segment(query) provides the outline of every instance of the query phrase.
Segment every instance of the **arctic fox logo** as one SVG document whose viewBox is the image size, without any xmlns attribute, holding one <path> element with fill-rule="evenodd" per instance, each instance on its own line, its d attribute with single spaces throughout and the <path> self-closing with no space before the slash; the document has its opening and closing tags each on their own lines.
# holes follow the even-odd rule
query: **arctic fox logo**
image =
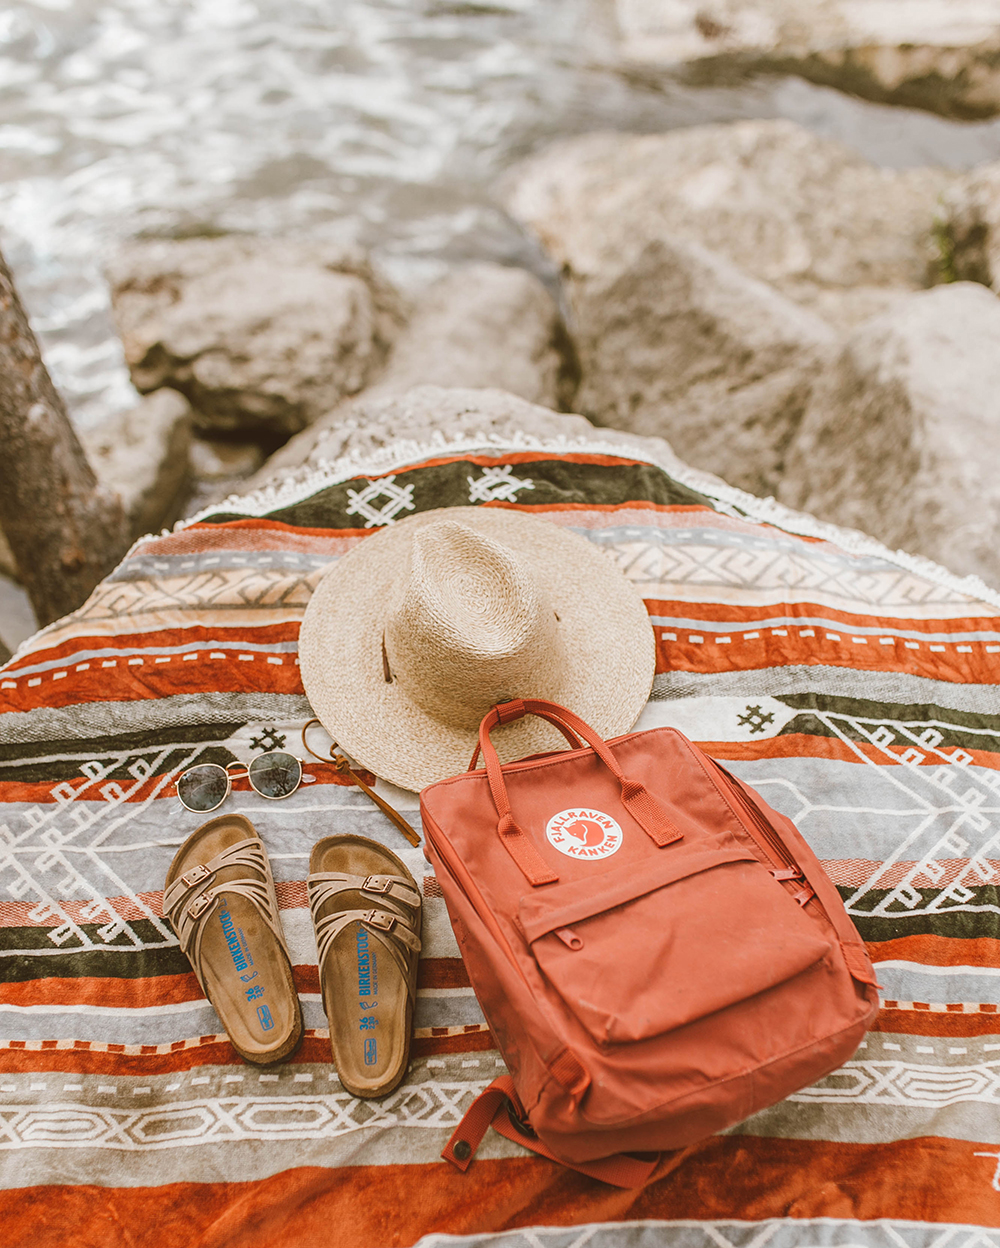
<svg viewBox="0 0 1000 1248">
<path fill-rule="evenodd" d="M 574 822 L 564 825 L 561 831 L 587 846 L 599 846 L 605 839 L 605 828 L 595 821 L 580 819 Z"/>
<path fill-rule="evenodd" d="M 558 813 L 550 818 L 546 826 L 546 839 L 562 854 L 580 860 L 591 860 L 605 858 L 615 853 L 622 845 L 623 835 L 620 825 L 605 812 L 588 808 L 572 808 Z"/>
</svg>

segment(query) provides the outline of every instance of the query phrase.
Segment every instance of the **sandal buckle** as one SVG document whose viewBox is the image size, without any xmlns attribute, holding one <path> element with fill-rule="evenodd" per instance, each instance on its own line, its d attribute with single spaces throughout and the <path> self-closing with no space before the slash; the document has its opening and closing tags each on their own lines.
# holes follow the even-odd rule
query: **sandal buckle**
<svg viewBox="0 0 1000 1248">
<path fill-rule="evenodd" d="M 384 912 L 373 909 L 364 915 L 364 921 L 377 929 L 388 932 L 396 925 L 397 918 Z"/>
<path fill-rule="evenodd" d="M 198 864 L 180 876 L 182 882 L 189 887 L 192 887 L 203 880 L 209 877 L 211 873 L 205 865 Z"/>
<path fill-rule="evenodd" d="M 385 894 L 390 892 L 392 885 L 391 877 L 379 875 L 370 875 L 366 879 L 362 887 L 363 891 L 373 892 L 379 894 Z"/>
<path fill-rule="evenodd" d="M 195 897 L 187 907 L 187 913 L 193 919 L 198 919 L 209 909 L 214 900 L 214 893 L 206 892 Z"/>
</svg>

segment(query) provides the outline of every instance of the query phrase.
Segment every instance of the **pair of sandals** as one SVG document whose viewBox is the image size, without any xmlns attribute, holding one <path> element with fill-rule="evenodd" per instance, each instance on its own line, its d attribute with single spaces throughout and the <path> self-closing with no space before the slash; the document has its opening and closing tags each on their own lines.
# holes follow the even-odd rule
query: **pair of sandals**
<svg viewBox="0 0 1000 1248">
<path fill-rule="evenodd" d="M 402 1080 L 408 1064 L 421 930 L 421 898 L 415 880 L 401 860 L 387 848 L 359 836 L 344 834 L 319 840 L 311 852 L 308 892 L 317 945 L 322 1000 L 329 1023 L 332 1058 L 343 1086 L 354 1096 L 369 1098 L 389 1094 Z M 264 1065 L 282 1061 L 294 1051 L 303 1034 L 302 1016 L 280 920 L 273 879 L 263 842 L 247 817 L 233 814 L 216 817 L 199 827 L 180 847 L 167 874 L 163 908 L 208 1000 L 213 1005 L 237 1052 L 248 1062 Z"/>
</svg>

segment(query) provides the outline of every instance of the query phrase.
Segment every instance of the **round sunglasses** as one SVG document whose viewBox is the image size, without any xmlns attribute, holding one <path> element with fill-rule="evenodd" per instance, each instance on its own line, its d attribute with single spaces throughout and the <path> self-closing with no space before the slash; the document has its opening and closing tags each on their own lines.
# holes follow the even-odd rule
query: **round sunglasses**
<svg viewBox="0 0 1000 1248">
<path fill-rule="evenodd" d="M 248 766 L 234 761 L 225 767 L 215 763 L 198 764 L 183 771 L 176 781 L 177 796 L 187 810 L 197 813 L 207 813 L 221 806 L 231 791 L 233 779 L 247 778 L 254 791 L 264 798 L 275 800 L 286 798 L 296 791 L 302 781 L 302 765 L 299 759 L 284 751 L 269 751 L 254 758 Z"/>
</svg>

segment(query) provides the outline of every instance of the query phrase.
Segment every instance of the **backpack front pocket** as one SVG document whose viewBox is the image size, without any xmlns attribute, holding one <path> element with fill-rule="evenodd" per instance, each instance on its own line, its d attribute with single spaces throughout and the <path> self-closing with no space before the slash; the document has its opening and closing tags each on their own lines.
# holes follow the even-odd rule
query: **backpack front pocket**
<svg viewBox="0 0 1000 1248">
<path fill-rule="evenodd" d="M 831 948 L 814 923 L 750 851 L 739 847 L 673 853 L 668 848 L 646 869 L 626 868 L 525 896 L 518 909 L 521 925 L 541 972 L 595 1040 L 603 1044 L 641 1040 L 670 1031 L 785 982 L 822 959 Z"/>
</svg>

